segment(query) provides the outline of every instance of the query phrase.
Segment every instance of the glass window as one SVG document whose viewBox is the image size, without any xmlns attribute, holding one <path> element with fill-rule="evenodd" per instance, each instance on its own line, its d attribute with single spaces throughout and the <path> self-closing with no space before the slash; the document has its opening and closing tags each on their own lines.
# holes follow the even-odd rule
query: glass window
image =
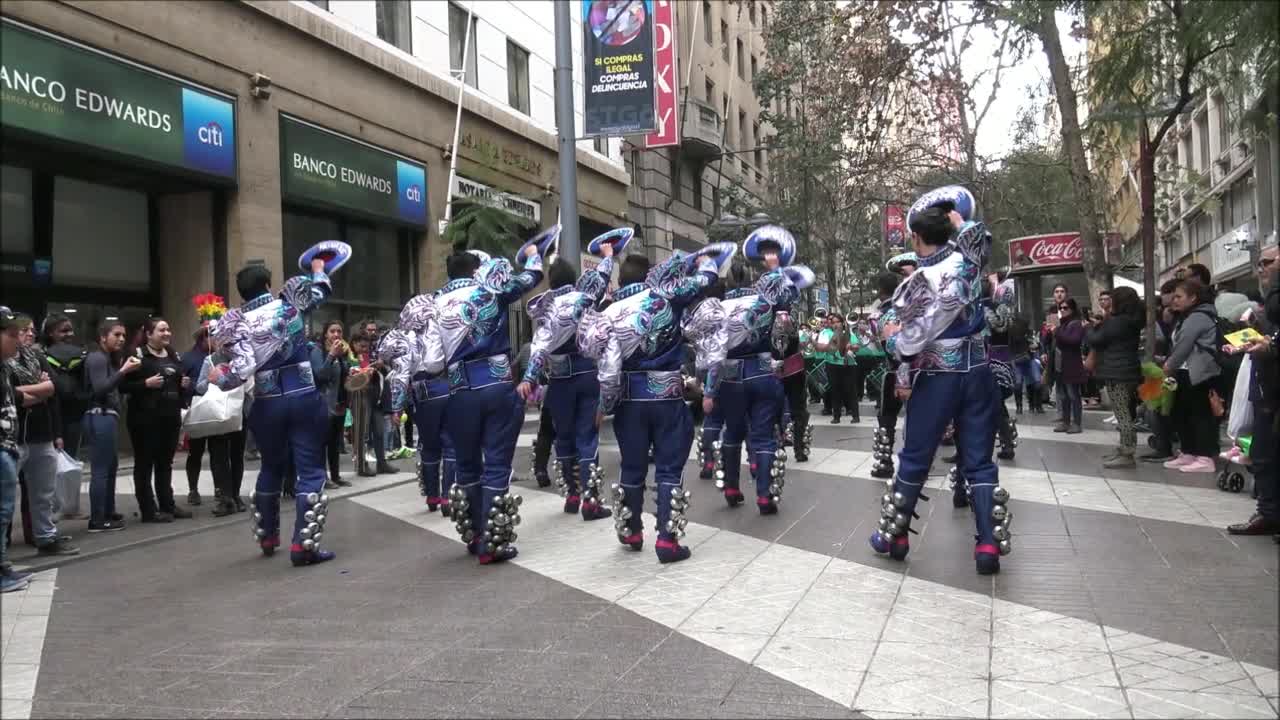
<svg viewBox="0 0 1280 720">
<path fill-rule="evenodd" d="M 760 145 L 760 129 L 758 123 L 753 123 L 752 129 L 753 133 L 752 139 L 753 145 L 753 152 L 754 164 L 757 171 L 763 171 L 763 151 Z"/>
<path fill-rule="evenodd" d="M 1199 154 L 1196 167 L 1202 172 L 1207 172 L 1211 163 L 1210 152 L 1210 142 L 1208 122 L 1208 116 L 1207 112 L 1199 117 L 1196 122 L 1196 135 L 1198 136 Z"/>
<path fill-rule="evenodd" d="M 692 190 L 693 207 L 699 211 L 703 210 L 703 183 L 701 175 L 696 166 L 689 166 Z"/>
<path fill-rule="evenodd" d="M 742 40 L 738 39 L 736 42 L 736 63 L 737 73 L 740 78 L 745 79 L 744 61 L 743 57 L 744 53 Z"/>
<path fill-rule="evenodd" d="M 1225 153 L 1230 149 L 1231 141 L 1231 116 L 1230 109 L 1225 98 L 1220 98 L 1217 105 L 1218 113 L 1218 131 L 1219 129 L 1218 148 L 1219 154 Z"/>
<path fill-rule="evenodd" d="M 507 46 L 508 101 L 510 106 L 525 114 L 530 114 L 529 52 L 508 40 Z"/>
<path fill-rule="evenodd" d="M 761 27 L 767 29 L 768 27 L 768 10 L 767 6 L 762 5 L 760 9 L 761 17 Z"/>
<path fill-rule="evenodd" d="M 597 153 L 608 156 L 608 138 L 603 136 L 596 136 L 593 141 L 593 147 Z"/>
<path fill-rule="evenodd" d="M 750 63 L 751 75 L 750 79 L 754 79 L 758 73 L 758 60 L 756 56 L 752 55 L 750 59 Z"/>
<path fill-rule="evenodd" d="M 93 287 L 102 286 L 124 290 L 148 290 L 151 284 L 151 264 L 148 201 L 145 193 L 56 176 L 54 185 L 53 258 L 53 281 L 58 284 Z"/>
<path fill-rule="evenodd" d="M 754 25 L 756 22 L 756 5 L 754 0 L 748 0 L 748 11 L 750 23 Z"/>
<path fill-rule="evenodd" d="M 9 254 L 32 254 L 34 247 L 33 211 L 32 198 L 32 175 L 29 169 L 3 164 L 0 168 L 0 253 Z"/>
<path fill-rule="evenodd" d="M 738 128 L 739 149 L 746 149 L 749 143 L 748 136 L 748 126 L 746 113 L 740 110 L 738 113 Z"/>
<path fill-rule="evenodd" d="M 713 44 L 713 29 L 711 17 L 711 4 L 708 0 L 704 0 L 702 4 L 702 18 L 704 29 L 704 40 L 709 45 Z"/>
<path fill-rule="evenodd" d="M 728 24 L 726 21 L 722 20 L 720 24 L 721 34 L 721 50 L 723 59 L 727 62 L 729 59 L 729 33 Z"/>
<path fill-rule="evenodd" d="M 408 53 L 412 53 L 412 46 L 411 9 L 409 0 L 376 0 L 376 22 L 377 34 L 379 38 Z"/>
<path fill-rule="evenodd" d="M 330 10 L 329 9 L 329 4 L 328 0 L 307 0 L 312 4 L 326 11 Z"/>
<path fill-rule="evenodd" d="M 465 82 L 474 88 L 478 87 L 477 38 L 477 21 L 473 14 L 468 27 L 468 10 L 450 2 L 449 7 L 449 29 L 450 69 L 455 73 L 464 71 L 463 52 L 464 43 L 467 45 L 467 55 L 465 63 Z M 464 39 L 469 30 L 470 36 L 469 43 Z"/>
<path fill-rule="evenodd" d="M 284 250 L 285 267 L 289 277 L 295 272 L 297 257 L 307 248 L 322 239 L 341 239 L 353 247 L 352 259 L 332 277 L 333 293 L 329 304 L 388 309 L 394 319 L 395 311 L 408 296 L 408 275 L 413 269 L 405 269 L 405 259 L 402 255 L 402 240 L 396 227 L 388 225 L 372 225 L 354 221 L 341 221 L 328 216 L 286 211 L 283 218 Z M 326 318 L 340 316 L 338 312 L 321 313 Z M 285 278 L 276 278 L 275 285 L 281 284 Z"/>
<path fill-rule="evenodd" d="M 711 79 L 705 79 L 704 83 L 705 97 L 707 103 L 714 106 L 715 84 Z"/>
</svg>

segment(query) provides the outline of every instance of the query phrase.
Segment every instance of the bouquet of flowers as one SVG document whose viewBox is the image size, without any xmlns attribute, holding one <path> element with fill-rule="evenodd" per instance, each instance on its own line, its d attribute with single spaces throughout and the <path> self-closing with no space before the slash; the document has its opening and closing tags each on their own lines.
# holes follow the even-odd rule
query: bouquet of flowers
<svg viewBox="0 0 1280 720">
<path fill-rule="evenodd" d="M 210 322 L 220 319 L 227 311 L 224 298 L 214 293 L 205 293 L 193 297 L 192 301 L 202 325 L 207 326 Z"/>
<path fill-rule="evenodd" d="M 1157 364 L 1150 362 L 1145 362 L 1141 367 L 1144 379 L 1138 390 L 1138 396 L 1148 407 L 1162 415 L 1168 416 L 1172 410 L 1174 397 L 1177 387 L 1176 379 L 1170 377 L 1166 377 L 1162 368 Z"/>
</svg>

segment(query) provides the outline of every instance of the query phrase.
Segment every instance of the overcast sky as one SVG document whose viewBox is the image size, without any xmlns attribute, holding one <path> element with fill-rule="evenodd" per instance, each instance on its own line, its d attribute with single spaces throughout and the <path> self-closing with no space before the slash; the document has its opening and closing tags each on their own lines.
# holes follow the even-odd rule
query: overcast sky
<svg viewBox="0 0 1280 720">
<path fill-rule="evenodd" d="M 1038 107 L 1047 100 L 1050 81 L 1048 66 L 1043 50 L 1038 41 L 1032 41 L 1027 58 L 1023 63 L 1004 70 L 1001 76 L 1001 85 L 995 101 L 979 129 L 976 148 L 981 157 L 1002 157 L 1011 149 L 1019 112 L 1034 95 Z M 967 82 L 971 81 L 988 65 L 994 66 L 995 59 L 991 57 L 999 45 L 999 35 L 984 28 L 976 28 L 972 35 L 973 45 L 961 59 Z M 1059 13 L 1057 19 L 1064 51 L 1070 61 L 1074 64 L 1083 58 L 1085 42 L 1070 37 L 1071 22 L 1069 16 Z M 992 74 L 987 72 L 977 84 L 975 100 L 980 109 L 991 90 Z"/>
</svg>

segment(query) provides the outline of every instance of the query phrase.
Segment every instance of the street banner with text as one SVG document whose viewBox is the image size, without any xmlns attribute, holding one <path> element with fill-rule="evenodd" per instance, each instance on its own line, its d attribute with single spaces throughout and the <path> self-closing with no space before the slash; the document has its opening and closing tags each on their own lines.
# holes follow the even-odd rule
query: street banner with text
<svg viewBox="0 0 1280 720">
<path fill-rule="evenodd" d="M 653 0 L 582 0 L 584 65 L 585 73 L 584 121 L 586 136 L 611 136 L 648 133 L 656 130 Z"/>
<path fill-rule="evenodd" d="M 678 56 L 675 29 L 676 20 L 674 2 L 670 0 L 656 0 L 654 4 L 654 56 L 656 68 L 655 81 L 655 101 L 657 130 L 645 137 L 645 148 L 652 148 L 679 145 L 679 139 Z"/>
</svg>

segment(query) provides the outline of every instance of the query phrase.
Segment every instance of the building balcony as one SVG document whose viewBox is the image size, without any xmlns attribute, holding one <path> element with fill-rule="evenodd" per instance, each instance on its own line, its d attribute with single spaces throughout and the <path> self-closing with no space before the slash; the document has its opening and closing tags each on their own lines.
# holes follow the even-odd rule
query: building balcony
<svg viewBox="0 0 1280 720">
<path fill-rule="evenodd" d="M 686 114 L 683 131 L 682 145 L 685 155 L 691 160 L 704 163 L 721 156 L 723 149 L 722 141 L 723 133 L 722 120 L 716 108 L 710 104 L 696 98 L 686 98 L 685 105 Z"/>
</svg>

